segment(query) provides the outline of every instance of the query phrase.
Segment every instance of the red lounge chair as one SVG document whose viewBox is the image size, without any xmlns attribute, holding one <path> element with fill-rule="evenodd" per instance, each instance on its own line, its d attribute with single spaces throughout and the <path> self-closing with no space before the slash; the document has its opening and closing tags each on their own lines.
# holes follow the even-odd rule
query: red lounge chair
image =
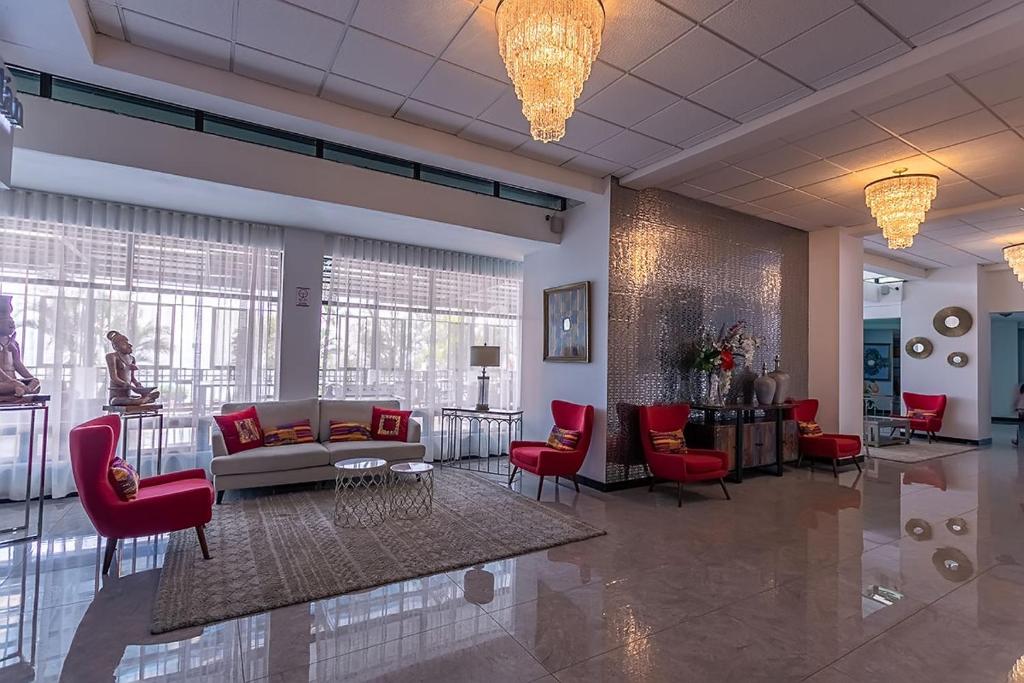
<svg viewBox="0 0 1024 683">
<path fill-rule="evenodd" d="M 903 400 L 906 411 L 906 417 L 910 418 L 910 438 L 918 430 L 923 431 L 927 434 L 929 443 L 933 440 L 937 432 L 941 430 L 944 412 L 947 404 L 947 395 L 928 395 L 909 392 L 902 392 Z"/>
<path fill-rule="evenodd" d="M 555 426 L 580 432 L 580 437 L 575 450 L 569 451 L 552 449 L 546 442 L 524 441 L 513 441 L 510 445 L 510 461 L 513 467 L 509 479 L 510 486 L 519 468 L 541 477 L 536 496 L 539 501 L 545 476 L 554 476 L 557 487 L 559 477 L 571 477 L 577 492 L 579 490 L 576 475 L 586 456 L 591 440 L 594 416 L 594 408 L 590 405 L 580 405 L 554 399 L 550 405 Z"/>
<path fill-rule="evenodd" d="M 801 466 L 804 457 L 828 459 L 832 462 L 833 476 L 838 477 L 837 464 L 839 460 L 852 459 L 859 472 L 861 468 L 857 458 L 861 455 L 862 445 L 860 435 L 828 434 L 824 433 L 817 436 L 809 436 L 801 434 L 799 438 L 799 452 L 797 467 Z M 794 401 L 795 405 L 791 410 L 793 418 L 800 422 L 811 422 L 815 421 L 819 403 L 817 399 L 803 399 Z"/>
<path fill-rule="evenodd" d="M 718 480 L 727 499 L 731 499 L 723 479 L 728 471 L 728 455 L 721 451 L 688 448 L 682 455 L 655 451 L 650 436 L 651 431 L 673 431 L 686 428 L 691 408 L 688 404 L 670 405 L 640 406 L 639 411 L 640 436 L 646 460 L 652 474 L 652 480 L 649 491 L 653 491 L 657 479 L 677 482 L 677 500 L 680 507 L 682 502 L 682 484 L 698 481 Z"/>
</svg>

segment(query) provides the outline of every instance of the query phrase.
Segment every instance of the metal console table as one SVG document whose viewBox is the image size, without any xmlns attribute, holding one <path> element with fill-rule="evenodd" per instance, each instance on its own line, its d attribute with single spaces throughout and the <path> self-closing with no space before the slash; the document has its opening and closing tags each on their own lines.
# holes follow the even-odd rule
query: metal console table
<svg viewBox="0 0 1024 683">
<path fill-rule="evenodd" d="M 441 455 L 440 464 L 487 474 L 507 476 L 510 470 L 507 458 L 511 442 L 522 438 L 523 410 L 515 410 L 460 408 L 448 407 L 441 410 Z"/>
<path fill-rule="evenodd" d="M 156 436 L 157 461 L 155 474 L 160 474 L 162 469 L 162 457 L 164 434 L 164 416 L 162 412 L 162 404 L 149 404 L 140 406 L 121 406 L 105 405 L 102 410 L 110 414 L 120 415 L 121 420 L 121 459 L 128 462 L 128 455 L 129 421 L 137 421 L 136 458 L 136 470 L 141 474 L 143 424 L 145 419 L 154 417 L 157 421 Z"/>
<path fill-rule="evenodd" d="M 24 523 L 0 530 L 0 534 L 14 533 L 24 531 L 26 535 L 0 541 L 0 547 L 8 545 L 37 539 L 42 536 L 46 465 L 46 459 L 48 439 L 49 409 L 48 403 L 50 399 L 49 395 L 24 396 L 24 399 L 16 402 L 0 403 L 0 413 L 30 411 L 30 423 L 28 443 L 28 458 L 27 462 Z M 28 533 L 30 522 L 32 502 L 31 490 L 32 486 L 33 465 L 35 458 L 36 428 L 38 411 L 42 413 L 41 455 L 40 460 L 37 523 L 35 533 Z"/>
</svg>

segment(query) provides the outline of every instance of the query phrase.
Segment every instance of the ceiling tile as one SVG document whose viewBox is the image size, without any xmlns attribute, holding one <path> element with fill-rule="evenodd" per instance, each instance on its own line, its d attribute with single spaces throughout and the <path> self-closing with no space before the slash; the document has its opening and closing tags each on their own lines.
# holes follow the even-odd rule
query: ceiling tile
<svg viewBox="0 0 1024 683">
<path fill-rule="evenodd" d="M 94 30 L 98 33 L 112 37 L 121 40 L 125 39 L 123 29 L 117 7 L 113 4 L 100 0 L 90 0 L 88 5 L 93 24 Z"/>
<path fill-rule="evenodd" d="M 804 97 L 812 93 L 807 88 L 800 88 L 797 90 L 789 92 L 741 114 L 737 118 L 742 122 L 749 122 L 766 114 L 775 111 Z"/>
<path fill-rule="evenodd" d="M 998 172 L 991 175 L 974 176 L 972 179 L 979 185 L 983 187 L 987 190 L 995 193 L 1002 197 L 1006 197 L 1024 193 L 1024 174 L 1021 167 L 1013 170 Z"/>
<path fill-rule="evenodd" d="M 561 165 L 568 161 L 579 154 L 577 151 L 566 148 L 554 143 L 544 143 L 530 139 L 515 150 L 515 153 L 530 158 L 547 163 L 557 165 Z"/>
<path fill-rule="evenodd" d="M 650 116 L 678 100 L 676 96 L 629 75 L 625 75 L 579 106 L 581 110 L 625 127 L 629 127 Z"/>
<path fill-rule="evenodd" d="M 746 112 L 802 87 L 797 81 L 760 62 L 750 62 L 693 94 L 690 99 L 726 116 L 734 118 Z"/>
<path fill-rule="evenodd" d="M 325 99 L 373 113 L 388 116 L 394 115 L 405 100 L 404 96 L 393 93 L 329 73 L 320 96 Z"/>
<path fill-rule="evenodd" d="M 378 35 L 421 51 L 437 56 L 446 48 L 475 9 L 476 3 L 465 0 L 372 0 L 372 2 L 360 2 L 352 19 L 353 25 Z"/>
<path fill-rule="evenodd" d="M 804 165 L 818 161 L 818 157 L 803 150 L 793 145 L 788 145 L 745 159 L 740 159 L 733 161 L 734 165 L 763 176 L 771 176 Z"/>
<path fill-rule="evenodd" d="M 510 151 L 530 140 L 529 136 L 488 123 L 484 121 L 475 120 L 459 133 L 459 136 L 468 140 L 506 151 Z"/>
<path fill-rule="evenodd" d="M 872 114 L 869 118 L 873 121 L 898 134 L 917 129 L 954 118 L 980 109 L 981 105 L 961 88 L 955 85 L 950 85 L 939 90 Z"/>
<path fill-rule="evenodd" d="M 606 25 L 600 55 L 601 59 L 621 69 L 630 70 L 695 25 L 691 22 L 654 0 L 631 0 L 627 3 L 607 3 Z"/>
<path fill-rule="evenodd" d="M 790 40 L 851 6 L 853 0 L 735 0 L 708 20 L 705 24 L 759 56 Z"/>
<path fill-rule="evenodd" d="M 666 188 L 670 191 L 680 195 L 696 199 L 700 199 L 713 194 L 709 191 L 687 183 L 680 183 Z"/>
<path fill-rule="evenodd" d="M 951 184 L 940 183 L 936 199 L 932 202 L 932 211 L 950 208 L 955 208 L 963 206 L 992 200 L 997 198 L 997 196 L 973 183 L 967 181 Z"/>
<path fill-rule="evenodd" d="M 633 164 L 638 168 L 644 168 L 658 163 L 678 154 L 683 151 L 676 147 L 667 145 L 659 151 L 651 155 L 644 158 Z"/>
<path fill-rule="evenodd" d="M 859 6 L 853 6 L 766 54 L 765 59 L 802 81 L 810 83 L 899 43 L 900 39 Z"/>
<path fill-rule="evenodd" d="M 964 86 L 988 105 L 995 105 L 1024 95 L 1024 78 L 1019 77 L 1024 67 L 1024 62 L 1015 62 L 973 77 L 963 81 Z"/>
<path fill-rule="evenodd" d="M 586 82 L 580 97 L 577 103 L 582 103 L 622 76 L 624 72 L 599 60 L 592 65 L 590 76 Z"/>
<path fill-rule="evenodd" d="M 1000 104 L 993 107 L 993 111 L 1010 125 L 1016 127 L 1024 127 L 1024 97 L 1020 97 Z"/>
<path fill-rule="evenodd" d="M 581 154 L 566 162 L 563 166 L 570 169 L 598 177 L 603 177 L 608 175 L 613 172 L 621 166 L 621 164 L 585 154 Z"/>
<path fill-rule="evenodd" d="M 910 51 L 910 47 L 900 42 L 828 74 L 811 82 L 810 86 L 816 90 L 820 90 L 850 78 L 889 61 Z"/>
<path fill-rule="evenodd" d="M 983 231 L 988 232 L 995 232 L 999 231 L 1024 229 L 1024 213 L 1018 211 L 1016 215 L 1010 217 L 984 221 L 976 221 L 971 225 L 961 225 L 965 228 L 971 228 L 977 232 Z M 943 234 L 950 229 L 946 228 L 943 232 Z"/>
<path fill-rule="evenodd" d="M 692 137 L 684 140 L 676 145 L 682 147 L 687 148 L 695 146 L 712 139 L 740 125 L 739 123 L 732 121 L 727 121 Z"/>
<path fill-rule="evenodd" d="M 862 119 L 858 119 L 853 121 L 795 141 L 797 146 L 821 157 L 827 157 L 887 139 L 891 136 L 870 122 Z"/>
<path fill-rule="evenodd" d="M 526 134 L 530 134 L 530 126 L 522 112 L 522 105 L 516 96 L 514 91 L 510 86 L 502 96 L 483 113 L 480 118 L 491 123 Z"/>
<path fill-rule="evenodd" d="M 785 211 L 792 207 L 813 202 L 819 198 L 799 190 L 790 190 L 778 194 L 760 198 L 756 201 L 758 205 L 774 211 Z"/>
<path fill-rule="evenodd" d="M 794 187 L 802 187 L 834 178 L 846 174 L 846 170 L 826 161 L 818 161 L 772 176 L 775 181 Z"/>
<path fill-rule="evenodd" d="M 826 200 L 819 200 L 786 208 L 785 213 L 816 226 L 826 227 L 831 226 L 847 226 L 858 225 L 864 221 L 860 213 Z"/>
<path fill-rule="evenodd" d="M 236 39 L 239 43 L 298 62 L 323 69 L 329 68 L 334 58 L 344 25 L 298 7 L 276 0 L 247 0 L 239 4 L 236 32 Z"/>
<path fill-rule="evenodd" d="M 711 194 L 702 199 L 703 201 L 718 205 L 724 208 L 731 208 L 744 202 L 738 199 L 725 194 Z"/>
<path fill-rule="evenodd" d="M 576 112 L 566 121 L 566 134 L 559 142 L 562 146 L 581 151 L 585 151 L 622 131 L 622 127 L 601 120 L 582 112 Z"/>
<path fill-rule="evenodd" d="M 988 136 L 930 152 L 930 156 L 946 166 L 954 169 L 972 179 L 1005 171 L 1024 171 L 1024 141 L 1013 132 L 1005 131 Z"/>
<path fill-rule="evenodd" d="M 908 89 L 902 89 L 897 93 L 857 106 L 856 111 L 863 115 L 868 115 L 894 107 L 952 85 L 953 81 L 946 75 L 936 79 L 928 80 Z"/>
<path fill-rule="evenodd" d="M 397 93 L 408 94 L 417 86 L 436 60 L 427 54 L 350 27 L 346 34 L 337 58 L 332 68 L 334 73 Z"/>
<path fill-rule="evenodd" d="M 940 228 L 931 228 L 928 221 L 920 226 L 921 232 L 926 234 L 930 237 L 945 242 L 959 238 L 967 238 L 972 237 L 977 238 L 983 236 L 982 231 L 973 226 L 957 221 L 958 224 Z"/>
<path fill-rule="evenodd" d="M 124 18 L 130 40 L 133 44 L 184 59 L 226 70 L 229 67 L 231 44 L 227 41 L 130 11 L 124 10 Z"/>
<path fill-rule="evenodd" d="M 802 186 L 802 190 L 817 197 L 824 198 L 830 198 L 838 196 L 847 196 L 852 193 L 857 192 L 862 192 L 866 182 L 862 182 L 858 175 L 853 173 L 846 174 Z"/>
<path fill-rule="evenodd" d="M 589 150 L 588 154 L 635 167 L 637 162 L 645 161 L 650 157 L 663 151 L 673 149 L 668 145 L 662 142 L 631 131 L 624 131 Z"/>
<path fill-rule="evenodd" d="M 405 102 L 397 113 L 396 118 L 420 125 L 436 129 L 444 132 L 456 134 L 472 122 L 471 118 L 425 103 L 410 99 Z"/>
<path fill-rule="evenodd" d="M 681 100 L 647 119 L 633 126 L 634 130 L 672 144 L 676 144 L 730 121 L 724 117 L 705 108 L 686 100 Z"/>
<path fill-rule="evenodd" d="M 890 24 L 903 35 L 909 37 L 943 22 L 979 5 L 985 4 L 985 0 L 900 0 L 896 3 L 889 0 L 863 0 L 865 4 Z"/>
<path fill-rule="evenodd" d="M 118 4 L 123 8 L 135 11 L 159 19 L 227 39 L 231 37 L 235 0 L 176 0 L 172 3 L 165 0 L 119 0 Z M 106 4 L 91 1 L 90 5 Z"/>
<path fill-rule="evenodd" d="M 443 61 L 438 61 L 425 77 L 412 94 L 415 99 L 461 113 L 474 118 L 478 116 L 498 99 L 506 85 L 477 73 Z"/>
<path fill-rule="evenodd" d="M 773 181 L 768 179 L 762 179 L 738 187 L 732 188 L 727 191 L 730 196 L 737 198 L 746 202 L 754 201 L 791 190 L 788 186 Z"/>
<path fill-rule="evenodd" d="M 721 169 L 688 180 L 689 183 L 713 192 L 722 192 L 758 180 L 759 177 L 741 169 L 731 166 L 727 166 Z"/>
<path fill-rule="evenodd" d="M 828 161 L 851 171 L 857 171 L 907 158 L 918 154 L 918 150 L 895 138 L 891 138 L 867 146 L 829 157 Z"/>
<path fill-rule="evenodd" d="M 1002 131 L 1007 129 L 998 119 L 986 110 L 982 109 L 959 117 L 904 134 L 903 137 L 916 146 L 926 151 L 942 148 Z"/>
<path fill-rule="evenodd" d="M 236 45 L 232 71 L 241 75 L 268 83 L 281 86 L 295 91 L 310 94 L 316 94 L 324 77 L 323 71 L 278 57 L 257 51 L 241 45 Z"/>
<path fill-rule="evenodd" d="M 703 28 L 695 27 L 633 70 L 636 75 L 683 96 L 687 95 L 752 60 L 750 56 Z"/>
<path fill-rule="evenodd" d="M 663 0 L 664 3 L 674 8 L 686 16 L 695 21 L 702 21 L 717 11 L 729 4 L 733 0 Z"/>
<path fill-rule="evenodd" d="M 326 16 L 339 21 L 347 21 L 357 0 L 286 0 L 292 4 L 298 5 L 312 11 Z"/>
<path fill-rule="evenodd" d="M 504 82 L 509 82 L 506 67 L 499 54 L 494 12 L 482 7 L 477 9 L 442 55 L 445 60 Z"/>
<path fill-rule="evenodd" d="M 977 6 L 931 27 L 926 30 L 909 36 L 914 45 L 924 45 L 939 38 L 974 24 L 1013 6 L 1019 4 L 1020 0 L 970 0 L 975 3 L 980 2 Z"/>
</svg>

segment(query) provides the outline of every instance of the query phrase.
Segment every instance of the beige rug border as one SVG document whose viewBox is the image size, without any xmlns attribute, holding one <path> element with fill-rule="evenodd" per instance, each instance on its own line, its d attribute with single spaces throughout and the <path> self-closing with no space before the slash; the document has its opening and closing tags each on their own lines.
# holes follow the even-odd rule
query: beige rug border
<svg viewBox="0 0 1024 683">
<path fill-rule="evenodd" d="M 947 453 L 937 454 L 929 457 L 916 460 L 906 460 L 895 458 L 887 458 L 879 453 L 883 454 L 891 448 L 899 448 L 899 446 L 882 447 L 872 446 L 871 449 L 870 458 L 907 465 L 911 465 L 954 456 L 973 451 L 982 450 L 982 446 L 967 444 L 955 444 L 963 447 L 963 449 Z"/>
<path fill-rule="evenodd" d="M 235 613 L 208 620 L 198 618 L 179 623 L 172 622 L 170 617 L 160 613 L 160 597 L 165 588 L 163 578 L 165 569 L 188 558 L 190 552 L 199 553 L 198 548 L 192 548 L 195 543 L 195 532 L 191 529 L 175 532 L 170 536 L 152 611 L 150 633 L 156 635 L 192 627 L 210 625 L 297 604 L 357 593 L 400 581 L 406 581 L 447 572 L 484 563 L 502 560 L 606 535 L 607 531 L 594 526 L 576 517 L 512 491 L 505 485 L 477 473 L 466 470 L 458 470 L 459 474 L 471 476 L 494 487 L 499 491 L 520 497 L 525 503 L 543 508 L 547 514 L 559 517 L 580 528 L 580 533 L 564 540 L 556 540 L 549 543 L 530 544 L 526 548 L 508 553 L 483 554 L 478 560 L 466 563 L 453 562 L 444 564 L 425 572 L 414 573 L 382 583 L 367 581 L 340 593 L 314 591 L 312 595 L 297 602 L 288 599 L 272 600 L 255 610 L 240 609 Z M 305 490 L 270 495 L 295 496 L 310 494 L 313 490 Z"/>
</svg>

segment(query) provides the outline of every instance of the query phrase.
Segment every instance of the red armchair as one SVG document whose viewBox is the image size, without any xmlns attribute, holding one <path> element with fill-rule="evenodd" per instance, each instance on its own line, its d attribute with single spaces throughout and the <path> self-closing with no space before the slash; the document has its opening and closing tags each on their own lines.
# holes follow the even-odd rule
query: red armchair
<svg viewBox="0 0 1024 683">
<path fill-rule="evenodd" d="M 691 408 L 688 404 L 670 405 L 644 406 L 639 407 L 639 419 L 640 437 L 647 463 L 652 475 L 649 491 L 653 491 L 657 478 L 677 482 L 677 506 L 682 507 L 682 484 L 697 481 L 718 480 L 727 499 L 731 499 L 723 479 L 728 471 L 728 455 L 721 451 L 688 448 L 685 454 L 662 453 L 655 450 L 650 437 L 650 431 L 673 431 L 686 428 Z"/>
<path fill-rule="evenodd" d="M 861 468 L 857 458 L 861 455 L 862 445 L 860 435 L 849 435 L 824 433 L 817 436 L 800 435 L 799 440 L 799 451 L 797 467 L 801 466 L 804 457 L 827 459 L 831 461 L 834 476 L 838 478 L 838 460 L 852 459 L 859 472 Z M 791 411 L 793 418 L 799 422 L 811 422 L 815 420 L 819 404 L 818 399 L 803 399 L 794 401 L 794 406 Z"/>
<path fill-rule="evenodd" d="M 903 400 L 907 415 L 911 418 L 909 422 L 911 439 L 916 430 L 924 431 L 927 435 L 930 444 L 937 432 L 941 430 L 943 417 L 947 402 L 947 395 L 928 395 L 909 392 L 902 392 Z M 934 416 L 930 416 L 915 418 L 911 416 L 916 411 L 934 413 Z"/>
<path fill-rule="evenodd" d="M 540 500 L 545 476 L 554 476 L 557 487 L 559 477 L 571 477 L 577 492 L 579 490 L 576 475 L 586 456 L 591 440 L 594 416 L 594 408 L 590 405 L 580 405 L 554 399 L 550 405 L 555 426 L 580 432 L 580 438 L 575 450 L 569 451 L 552 449 L 546 442 L 526 441 L 513 441 L 510 445 L 510 461 L 513 467 L 509 479 L 510 486 L 519 468 L 541 477 L 536 500 Z"/>
<path fill-rule="evenodd" d="M 120 434 L 121 422 L 117 415 L 109 415 L 88 421 L 72 429 L 69 436 L 71 464 L 80 499 L 84 509 L 99 534 L 107 539 L 102 572 L 107 574 L 119 540 L 154 535 L 195 527 L 205 560 L 210 558 L 203 528 L 211 520 L 214 491 L 203 470 L 193 469 L 141 479 L 137 498 L 130 501 L 121 500 L 109 479 L 109 467 L 115 453 Z"/>
</svg>

